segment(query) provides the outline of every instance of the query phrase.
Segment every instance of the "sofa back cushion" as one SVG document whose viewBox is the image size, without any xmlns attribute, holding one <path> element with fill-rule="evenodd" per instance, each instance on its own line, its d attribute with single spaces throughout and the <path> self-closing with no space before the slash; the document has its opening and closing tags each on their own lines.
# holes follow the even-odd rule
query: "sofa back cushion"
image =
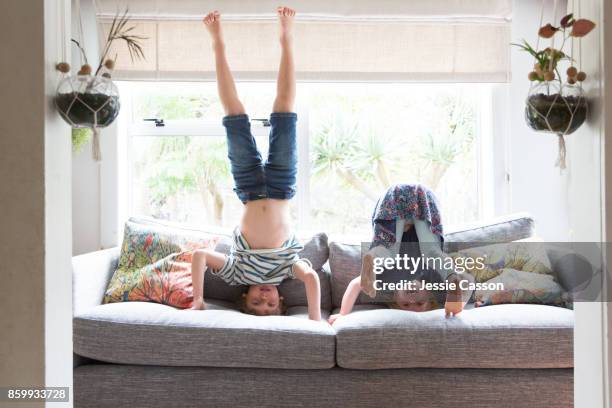
<svg viewBox="0 0 612 408">
<path fill-rule="evenodd" d="M 528 238 L 534 234 L 535 226 L 534 220 L 530 215 L 523 213 L 518 213 L 481 223 L 473 224 L 453 229 L 445 237 L 445 251 L 448 253 L 477 246 L 481 246 L 486 243 L 507 242 Z M 349 282 L 360 274 L 361 266 L 361 243 L 349 242 L 336 242 L 332 241 L 329 245 L 329 262 L 331 274 L 332 307 L 340 307 L 343 295 Z M 383 303 L 390 301 L 391 294 L 379 291 L 373 300 L 363 293 L 359 295 L 356 304 Z"/>
<path fill-rule="evenodd" d="M 468 224 L 456 227 L 452 227 L 445 231 L 445 252 L 450 253 L 455 252 L 463 249 L 497 243 L 516 241 L 532 237 L 535 233 L 535 222 L 532 216 L 526 213 L 515 213 L 484 222 Z"/>
<path fill-rule="evenodd" d="M 336 242 L 329 242 L 329 262 L 331 274 L 331 281 L 332 303 L 334 308 L 340 307 L 343 295 L 347 287 L 351 280 L 360 275 L 361 267 L 361 245 Z M 376 297 L 373 299 L 361 291 L 355 304 L 387 303 L 390 299 L 389 294 L 378 290 Z"/>
</svg>

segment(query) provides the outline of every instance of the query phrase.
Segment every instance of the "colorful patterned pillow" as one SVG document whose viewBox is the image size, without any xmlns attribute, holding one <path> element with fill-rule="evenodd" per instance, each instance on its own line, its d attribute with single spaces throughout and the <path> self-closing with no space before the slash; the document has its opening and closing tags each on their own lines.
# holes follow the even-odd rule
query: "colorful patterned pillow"
<svg viewBox="0 0 612 408">
<path fill-rule="evenodd" d="M 476 306 L 484 306 L 500 304 L 517 303 L 542 304 L 567 307 L 571 308 L 571 303 L 568 296 L 560 285 L 549 275 L 520 271 L 513 269 L 503 269 L 503 271 L 496 277 L 486 283 L 502 283 L 504 287 L 503 290 L 477 290 L 474 295 Z"/>
<path fill-rule="evenodd" d="M 505 269 L 513 269 L 538 274 L 553 275 L 551 265 L 543 243 L 533 242 L 509 242 L 465 249 L 449 255 L 454 258 L 460 258 L 483 259 L 484 267 L 479 267 L 472 262 L 470 267 L 467 271 L 475 278 L 476 282 L 484 282 L 496 277 Z"/>
<path fill-rule="evenodd" d="M 110 281 L 106 291 L 103 303 L 108 303 L 130 301 L 147 301 L 160 303 L 181 308 L 190 307 L 193 299 L 192 291 L 191 264 L 193 254 L 196 249 L 214 248 L 219 237 L 203 237 L 196 234 L 182 235 L 174 231 L 139 223 L 128 221 L 125 226 L 124 238 L 121 250 L 118 267 Z"/>
</svg>

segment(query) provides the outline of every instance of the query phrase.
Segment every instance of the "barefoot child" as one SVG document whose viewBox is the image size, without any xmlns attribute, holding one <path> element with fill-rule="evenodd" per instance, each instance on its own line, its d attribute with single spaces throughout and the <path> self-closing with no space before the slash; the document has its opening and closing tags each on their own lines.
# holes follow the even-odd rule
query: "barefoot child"
<svg viewBox="0 0 612 408">
<path fill-rule="evenodd" d="M 436 197 L 432 191 L 419 184 L 398 184 L 390 188 L 378 201 L 372 217 L 373 237 L 370 249 L 363 257 L 361 275 L 350 282 L 344 294 L 339 314 L 330 317 L 330 324 L 340 316 L 350 313 L 361 290 L 371 297 L 376 296 L 374 265 L 374 258 L 392 258 L 399 254 L 401 242 L 418 242 L 420 250 L 424 257 L 432 259 L 442 259 L 446 257 L 442 250 L 443 231 Z M 429 290 L 420 288 L 421 285 L 415 285 L 418 289 L 395 291 L 393 306 L 403 310 L 418 311 L 431 310 L 436 307 L 435 297 Z M 445 313 L 447 317 L 460 313 L 471 293 L 464 293 L 458 289 L 446 292 Z M 454 282 L 456 286 L 459 278 L 452 267 L 441 267 L 434 271 L 435 278 L 430 280 Z M 473 280 L 467 272 L 460 277 L 469 281 Z M 422 278 L 415 277 L 419 283 Z M 407 236 L 413 238 L 403 239 Z"/>
<path fill-rule="evenodd" d="M 309 319 L 320 321 L 320 287 L 317 273 L 312 269 L 308 260 L 299 258 L 298 253 L 303 247 L 291 232 L 289 224 L 289 201 L 295 194 L 297 168 L 296 129 L 297 116 L 293 111 L 296 88 L 292 44 L 292 27 L 295 11 L 286 7 L 278 7 L 277 12 L 279 21 L 281 56 L 277 85 L 277 94 L 270 119 L 269 151 L 267 159 L 264 163 L 251 133 L 249 119 L 237 94 L 236 87 L 226 58 L 219 11 L 210 12 L 203 21 L 211 36 L 215 56 L 218 93 L 226 115 L 222 120 L 227 132 L 228 154 L 235 183 L 235 191 L 244 205 L 242 219 L 233 236 L 233 244 L 229 255 L 210 250 L 199 250 L 194 255 L 192 265 L 193 293 L 194 299 L 192 309 L 206 309 L 203 294 L 204 274 L 207 269 L 231 285 L 249 285 L 248 291 L 243 296 L 241 311 L 257 315 L 279 315 L 284 308 L 277 287 L 286 278 L 299 279 L 304 283 L 307 297 Z"/>
</svg>

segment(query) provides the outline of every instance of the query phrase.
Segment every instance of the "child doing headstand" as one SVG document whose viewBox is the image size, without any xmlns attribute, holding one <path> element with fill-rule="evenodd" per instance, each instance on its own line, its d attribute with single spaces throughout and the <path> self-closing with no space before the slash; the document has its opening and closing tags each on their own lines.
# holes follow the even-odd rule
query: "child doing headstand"
<svg viewBox="0 0 612 408">
<path fill-rule="evenodd" d="M 376 296 L 374 264 L 374 258 L 393 258 L 400 252 L 402 242 L 418 242 L 419 252 L 424 258 L 445 260 L 446 256 L 442 250 L 443 230 L 437 200 L 433 192 L 424 186 L 416 184 L 400 184 L 390 187 L 376 204 L 372 218 L 373 236 L 370 248 L 363 257 L 361 275 L 350 282 L 343 297 L 340 312 L 330 317 L 330 323 L 351 312 L 361 290 L 371 297 Z M 445 312 L 447 317 L 460 313 L 471 294 L 459 289 L 458 279 L 474 280 L 470 275 L 464 272 L 460 278 L 453 267 L 443 266 L 430 273 L 428 279 L 415 276 L 414 289 L 394 291 L 392 307 L 410 311 L 427 311 L 437 307 L 437 296 L 421 286 L 422 281 L 454 282 L 457 289 L 446 293 Z M 444 262 L 439 262 L 438 265 L 449 265 Z"/>
<path fill-rule="evenodd" d="M 245 206 L 240 225 L 234 230 L 232 247 L 228 255 L 212 250 L 199 250 L 194 255 L 192 265 L 193 293 L 194 299 L 192 309 L 206 309 L 203 297 L 204 285 L 204 274 L 207 269 L 231 285 L 249 285 L 240 307 L 244 312 L 257 315 L 278 315 L 283 311 L 283 298 L 279 295 L 278 286 L 285 279 L 298 279 L 304 283 L 307 297 L 309 318 L 317 321 L 321 319 L 319 278 L 308 260 L 299 258 L 298 254 L 303 247 L 290 230 L 289 201 L 295 194 L 297 167 L 296 128 L 297 115 L 293 111 L 296 88 L 292 44 L 292 29 L 295 11 L 286 7 L 279 7 L 277 11 L 280 35 L 281 57 L 277 83 L 277 94 L 270 118 L 269 151 L 267 159 L 264 163 L 251 133 L 249 119 L 239 98 L 226 57 L 219 12 L 210 12 L 203 21 L 211 36 L 215 58 L 218 93 L 226 115 L 223 120 L 227 133 L 228 155 L 235 184 L 234 190 Z"/>
</svg>

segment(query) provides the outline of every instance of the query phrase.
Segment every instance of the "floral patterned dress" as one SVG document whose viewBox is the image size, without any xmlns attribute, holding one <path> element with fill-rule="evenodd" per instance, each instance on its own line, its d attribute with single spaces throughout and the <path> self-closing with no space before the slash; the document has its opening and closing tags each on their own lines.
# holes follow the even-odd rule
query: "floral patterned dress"
<svg viewBox="0 0 612 408">
<path fill-rule="evenodd" d="M 443 227 L 437 198 L 431 190 L 421 184 L 396 184 L 388 189 L 384 195 L 378 200 L 372 215 L 373 238 L 370 248 L 381 246 L 392 248 L 402 237 L 397 234 L 396 224 L 398 220 L 422 220 L 428 223 L 430 231 L 443 241 Z"/>
</svg>

